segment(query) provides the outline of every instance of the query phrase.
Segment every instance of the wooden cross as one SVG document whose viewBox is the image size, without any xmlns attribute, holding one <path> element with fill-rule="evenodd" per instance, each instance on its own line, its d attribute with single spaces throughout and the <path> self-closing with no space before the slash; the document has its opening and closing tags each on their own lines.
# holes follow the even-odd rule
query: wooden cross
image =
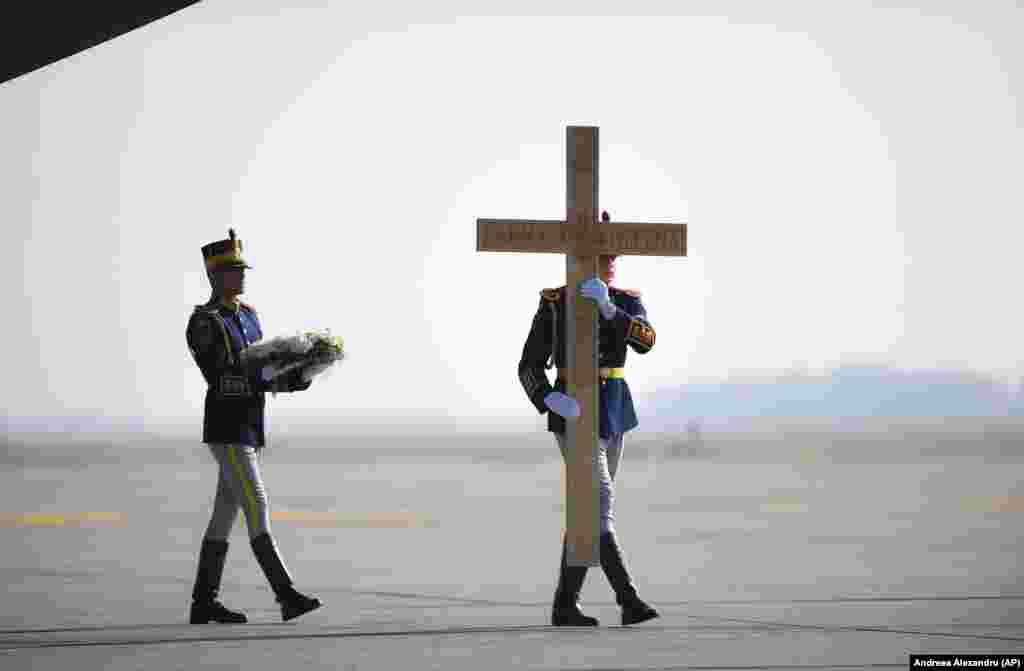
<svg viewBox="0 0 1024 671">
<path fill-rule="evenodd" d="M 567 133 L 566 217 L 564 221 L 542 220 L 477 219 L 477 251 L 566 254 L 566 303 L 564 307 L 567 366 L 566 393 L 579 401 L 581 413 L 577 421 L 566 422 L 569 451 L 566 461 L 566 511 L 567 561 L 570 565 L 599 566 L 599 488 L 597 457 L 599 432 L 598 321 L 596 305 L 578 296 L 578 286 L 583 281 L 597 276 L 599 255 L 637 255 L 686 256 L 686 224 L 598 223 L 598 127 L 568 126 Z"/>
</svg>

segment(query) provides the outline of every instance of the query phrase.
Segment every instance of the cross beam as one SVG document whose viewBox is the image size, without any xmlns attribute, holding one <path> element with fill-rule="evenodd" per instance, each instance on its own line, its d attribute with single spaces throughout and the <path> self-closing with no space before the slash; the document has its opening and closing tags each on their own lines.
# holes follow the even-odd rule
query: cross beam
<svg viewBox="0 0 1024 671">
<path fill-rule="evenodd" d="M 574 254 L 578 255 L 612 255 L 686 256 L 686 233 L 684 225 L 607 222 L 588 229 L 556 220 L 511 220 L 478 218 L 477 223 L 477 251 Z"/>
<path fill-rule="evenodd" d="M 561 253 L 566 255 L 566 304 L 563 311 L 567 366 L 566 393 L 579 401 L 581 414 L 577 421 L 566 423 L 569 451 L 566 461 L 566 513 L 567 561 L 570 565 L 599 566 L 599 486 L 597 454 L 599 437 L 598 320 L 596 306 L 578 296 L 576 289 L 582 281 L 597 276 L 599 255 L 637 255 L 686 256 L 686 224 L 598 223 L 598 127 L 568 126 L 567 134 L 566 217 L 564 221 L 540 220 L 477 219 L 476 251 L 535 253 Z"/>
</svg>

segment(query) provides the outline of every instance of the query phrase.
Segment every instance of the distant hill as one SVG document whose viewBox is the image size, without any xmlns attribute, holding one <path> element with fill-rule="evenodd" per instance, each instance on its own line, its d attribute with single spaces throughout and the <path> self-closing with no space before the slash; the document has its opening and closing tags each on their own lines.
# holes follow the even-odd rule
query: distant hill
<svg viewBox="0 0 1024 671">
<path fill-rule="evenodd" d="M 718 383 L 696 383 L 659 389 L 638 401 L 645 416 L 643 423 L 650 428 L 677 427 L 690 420 L 712 423 L 735 420 L 801 418 L 815 419 L 983 417 L 1024 416 L 1024 396 L 1013 386 L 971 371 L 941 370 L 901 370 L 883 366 L 842 366 L 825 375 L 791 374 L 758 379 L 728 380 Z"/>
</svg>

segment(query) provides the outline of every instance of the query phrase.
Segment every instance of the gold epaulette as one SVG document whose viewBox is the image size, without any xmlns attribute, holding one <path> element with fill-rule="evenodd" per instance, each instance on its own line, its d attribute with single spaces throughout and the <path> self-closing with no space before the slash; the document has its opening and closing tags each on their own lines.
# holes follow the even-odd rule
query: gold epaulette
<svg viewBox="0 0 1024 671">
<path fill-rule="evenodd" d="M 544 300 L 552 302 L 557 302 L 560 298 L 561 292 L 564 287 L 565 286 L 553 289 L 545 289 L 541 290 L 540 294 Z"/>
</svg>

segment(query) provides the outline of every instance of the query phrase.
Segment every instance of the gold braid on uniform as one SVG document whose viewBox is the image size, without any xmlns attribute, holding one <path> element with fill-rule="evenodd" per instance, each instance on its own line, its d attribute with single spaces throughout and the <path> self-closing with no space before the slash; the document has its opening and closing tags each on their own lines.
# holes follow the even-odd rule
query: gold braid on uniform
<svg viewBox="0 0 1024 671">
<path fill-rule="evenodd" d="M 221 395 L 227 397 L 244 397 L 253 394 L 246 376 L 229 371 L 223 371 L 215 386 Z M 224 340 L 226 360 L 229 367 L 235 367 L 235 361 L 226 325 L 215 307 L 208 305 L 201 308 L 197 307 L 197 311 L 206 314 L 209 321 L 217 324 Z"/>
<path fill-rule="evenodd" d="M 631 319 L 627 333 L 627 341 L 636 345 L 642 353 L 648 351 L 654 346 L 656 337 L 655 331 L 646 320 L 641 317 L 635 317 Z"/>
<path fill-rule="evenodd" d="M 627 332 L 627 342 L 633 343 L 643 354 L 652 349 L 655 343 L 656 334 L 653 328 L 647 320 L 642 317 L 632 317 Z M 634 289 L 620 289 L 620 291 L 638 300 L 641 296 L 641 291 Z"/>
<path fill-rule="evenodd" d="M 206 315 L 207 322 L 216 324 L 224 342 L 227 362 L 229 366 L 234 366 L 234 358 L 231 346 L 230 338 L 228 334 L 226 325 L 218 312 L 215 304 L 211 302 L 203 306 L 196 306 L 196 311 Z"/>
<path fill-rule="evenodd" d="M 560 296 L 560 292 L 563 287 L 552 289 L 543 289 L 540 293 L 542 298 L 550 302 L 558 302 Z"/>
</svg>

